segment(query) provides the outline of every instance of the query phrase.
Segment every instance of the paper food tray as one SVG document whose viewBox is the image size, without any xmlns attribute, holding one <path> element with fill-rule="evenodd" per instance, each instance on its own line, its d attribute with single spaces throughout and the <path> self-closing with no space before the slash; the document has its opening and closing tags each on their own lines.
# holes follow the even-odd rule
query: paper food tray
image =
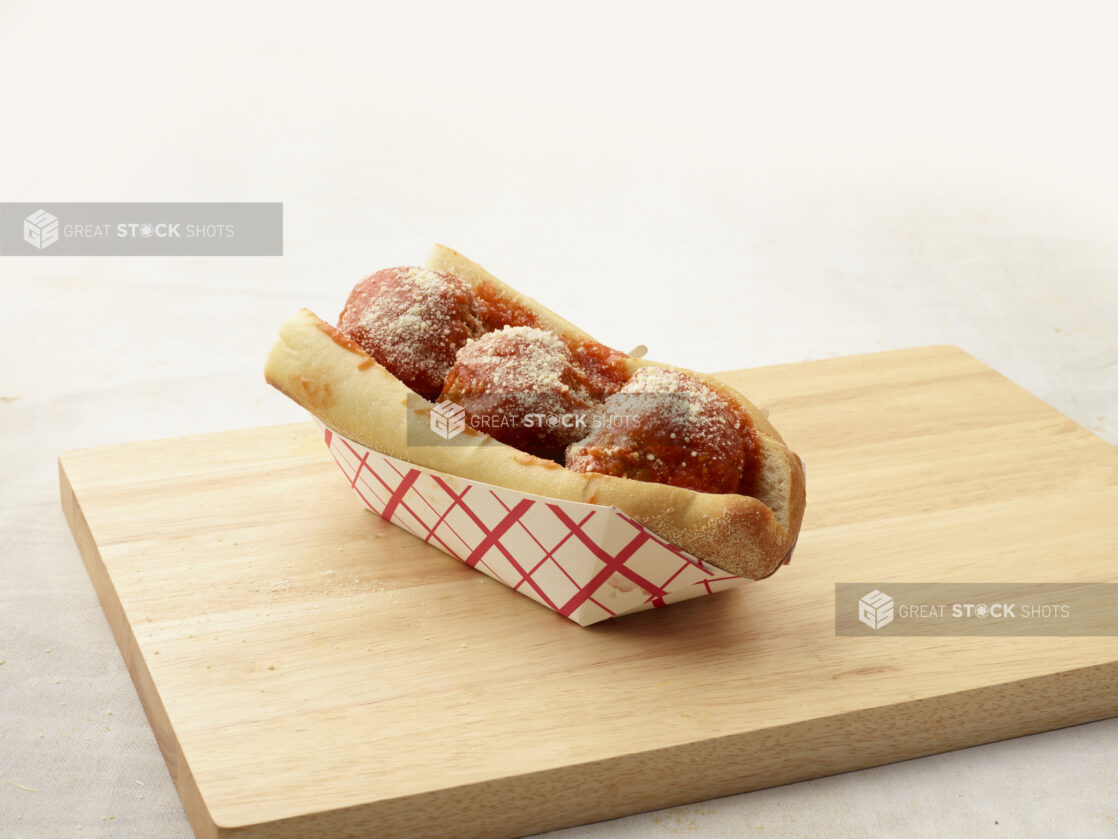
<svg viewBox="0 0 1118 839">
<path fill-rule="evenodd" d="M 614 507 L 547 498 L 448 475 L 373 451 L 317 422 L 322 429 L 327 447 L 365 507 L 433 546 L 554 611 L 584 626 L 611 618 L 718 592 L 748 581 L 698 559 L 661 538 Z"/>
</svg>

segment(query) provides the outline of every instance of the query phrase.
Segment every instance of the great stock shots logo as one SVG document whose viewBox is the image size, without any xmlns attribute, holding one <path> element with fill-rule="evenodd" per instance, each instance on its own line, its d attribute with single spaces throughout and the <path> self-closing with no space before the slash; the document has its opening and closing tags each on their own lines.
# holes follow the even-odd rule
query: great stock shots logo
<svg viewBox="0 0 1118 839">
<path fill-rule="evenodd" d="M 466 423 L 465 408 L 449 400 L 445 400 L 432 407 L 430 414 L 430 430 L 446 441 L 452 439 L 464 430 Z"/>
<path fill-rule="evenodd" d="M 418 394 L 409 394 L 406 401 L 406 428 L 407 444 L 417 446 L 446 445 L 480 445 L 493 438 L 500 440 L 510 435 L 522 437 L 536 435 L 543 445 L 551 444 L 556 448 L 563 448 L 572 440 L 581 439 L 603 427 L 632 429 L 640 427 L 643 415 L 639 412 L 624 410 L 612 412 L 574 406 L 575 410 L 564 410 L 567 406 L 540 399 L 539 392 L 491 393 L 464 396 L 461 405 L 447 398 L 433 405 Z M 685 416 L 688 404 L 686 395 L 672 393 L 653 395 Z M 467 427 L 479 433 L 465 434 Z"/>
<path fill-rule="evenodd" d="M 949 582 L 907 582 L 892 580 L 882 583 L 867 581 L 835 584 L 835 627 L 837 635 L 854 637 L 937 636 L 1118 636 L 1118 583 L 1089 583 L 1067 582 L 1045 583 L 1012 582 L 990 583 Z"/>
<path fill-rule="evenodd" d="M 872 629 L 880 629 L 894 620 L 894 602 L 893 598 L 879 590 L 875 589 L 858 600 L 858 620 Z"/>
<path fill-rule="evenodd" d="M 42 257 L 83 256 L 282 256 L 282 202 L 115 202 L 105 203 L 45 202 L 0 202 L 0 255 L 9 256 Z"/>
<path fill-rule="evenodd" d="M 42 209 L 38 209 L 25 218 L 23 224 L 23 240 L 34 247 L 43 250 L 59 240 L 59 222 L 57 217 Z"/>
</svg>

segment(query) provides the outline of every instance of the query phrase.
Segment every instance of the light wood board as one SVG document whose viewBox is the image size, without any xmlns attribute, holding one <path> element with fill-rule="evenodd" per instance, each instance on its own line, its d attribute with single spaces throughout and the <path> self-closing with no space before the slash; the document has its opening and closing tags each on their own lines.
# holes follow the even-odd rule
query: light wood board
<svg viewBox="0 0 1118 839">
<path fill-rule="evenodd" d="M 763 406 L 808 467 L 808 511 L 794 562 L 764 582 L 583 629 L 367 513 L 352 494 L 311 423 L 66 452 L 60 459 L 62 502 L 80 550 L 198 836 L 510 837 L 905 759 L 1118 714 L 1118 638 L 836 638 L 833 608 L 836 581 L 1114 581 L 1118 537 L 1118 451 L 959 349 L 931 347 L 728 373 L 723 377 Z"/>
</svg>

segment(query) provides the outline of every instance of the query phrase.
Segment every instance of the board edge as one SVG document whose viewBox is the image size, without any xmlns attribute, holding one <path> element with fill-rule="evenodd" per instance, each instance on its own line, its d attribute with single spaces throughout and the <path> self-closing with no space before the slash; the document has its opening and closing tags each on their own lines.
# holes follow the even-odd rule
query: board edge
<svg viewBox="0 0 1118 839">
<path fill-rule="evenodd" d="M 67 451 L 58 456 L 60 502 L 80 555 L 119 650 L 124 660 L 141 704 L 179 796 L 190 825 L 199 839 L 216 839 L 223 834 L 212 817 L 186 761 L 169 719 L 104 563 L 66 468 Z"/>
</svg>

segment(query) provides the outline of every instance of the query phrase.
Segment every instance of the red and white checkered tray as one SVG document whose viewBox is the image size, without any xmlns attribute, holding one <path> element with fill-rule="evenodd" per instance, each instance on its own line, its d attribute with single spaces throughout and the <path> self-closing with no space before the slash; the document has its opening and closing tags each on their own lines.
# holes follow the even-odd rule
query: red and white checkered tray
<svg viewBox="0 0 1118 839">
<path fill-rule="evenodd" d="M 444 474 L 370 450 L 323 425 L 325 443 L 354 490 L 368 509 L 466 564 L 582 625 L 721 591 L 747 581 L 697 559 L 659 537 L 614 507 L 546 498 Z"/>
</svg>

